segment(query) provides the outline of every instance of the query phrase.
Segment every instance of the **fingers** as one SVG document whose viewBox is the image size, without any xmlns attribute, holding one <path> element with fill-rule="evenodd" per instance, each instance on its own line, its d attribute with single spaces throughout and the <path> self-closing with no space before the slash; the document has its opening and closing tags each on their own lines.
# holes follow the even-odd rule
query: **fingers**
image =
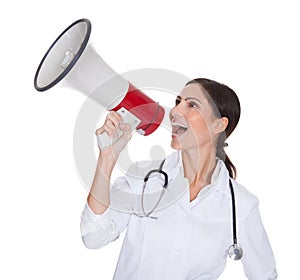
<svg viewBox="0 0 300 280">
<path fill-rule="evenodd" d="M 113 146 L 113 150 L 115 155 L 119 155 L 120 152 L 124 149 L 128 142 L 131 138 L 132 137 L 131 128 L 130 124 L 122 124 L 124 123 L 120 124 L 120 129 L 123 132 L 120 138 L 115 142 Z"/>
<path fill-rule="evenodd" d="M 120 123 L 119 127 L 122 131 L 126 132 L 130 132 L 131 128 L 130 124 L 126 123 Z"/>
<path fill-rule="evenodd" d="M 105 131 L 109 136 L 116 137 L 117 135 L 116 129 L 119 128 L 121 123 L 122 123 L 122 119 L 120 115 L 117 112 L 111 111 L 106 117 L 105 121 L 103 125 L 103 126 L 96 130 L 96 135 L 98 135 L 104 132 Z"/>
<path fill-rule="evenodd" d="M 107 115 L 106 120 L 107 121 L 109 121 L 114 124 L 117 125 L 121 122 L 122 122 L 122 117 L 119 115 L 120 114 L 114 111 L 109 111 L 111 112 Z"/>
<path fill-rule="evenodd" d="M 120 128 L 123 132 L 122 137 L 125 141 L 129 141 L 132 135 L 131 131 L 131 127 L 130 124 L 126 123 L 125 124 L 121 123 L 119 127 L 120 127 Z"/>
<path fill-rule="evenodd" d="M 123 122 L 122 117 L 116 112 L 111 111 L 106 117 L 105 121 L 103 126 L 96 130 L 96 136 L 104 133 L 108 135 L 103 135 L 103 137 L 97 139 L 99 147 L 102 152 L 102 147 L 109 147 L 109 149 L 104 149 L 105 151 L 109 151 L 114 153 L 117 157 L 119 154 L 125 147 L 132 136 L 132 132 L 131 125 Z"/>
<path fill-rule="evenodd" d="M 101 128 L 97 129 L 95 133 L 97 134 L 95 135 L 99 135 L 103 133 L 104 132 L 104 128 L 103 127 L 99 127 Z"/>
</svg>

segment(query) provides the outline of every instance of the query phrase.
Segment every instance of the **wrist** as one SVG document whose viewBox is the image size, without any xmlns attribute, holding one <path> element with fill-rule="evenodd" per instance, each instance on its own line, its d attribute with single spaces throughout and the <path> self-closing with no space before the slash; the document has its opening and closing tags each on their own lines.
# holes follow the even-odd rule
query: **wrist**
<svg viewBox="0 0 300 280">
<path fill-rule="evenodd" d="M 106 167 L 110 169 L 114 169 L 113 168 L 117 161 L 117 156 L 112 153 L 114 152 L 104 153 L 101 150 L 100 153 L 98 157 L 98 166 Z"/>
</svg>

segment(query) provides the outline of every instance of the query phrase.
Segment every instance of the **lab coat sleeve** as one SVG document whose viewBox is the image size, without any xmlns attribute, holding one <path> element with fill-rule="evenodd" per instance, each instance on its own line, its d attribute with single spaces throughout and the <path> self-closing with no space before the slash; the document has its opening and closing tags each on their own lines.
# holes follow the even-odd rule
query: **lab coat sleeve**
<svg viewBox="0 0 300 280">
<path fill-rule="evenodd" d="M 87 248 L 94 249 L 100 248 L 113 241 L 120 235 L 117 228 L 113 222 L 111 218 L 110 209 L 108 208 L 102 215 L 96 215 L 89 207 L 87 203 L 81 216 L 81 221 L 80 225 L 82 238 L 84 244 Z"/>
<path fill-rule="evenodd" d="M 251 209 L 248 215 L 245 219 L 241 227 L 239 235 L 239 241 L 244 253 L 242 259 L 245 274 L 249 280 L 273 280 L 277 279 L 276 265 L 272 249 L 268 238 L 262 222 L 257 201 Z"/>
<path fill-rule="evenodd" d="M 128 184 L 124 178 L 119 178 L 116 182 L 112 188 L 111 195 L 111 204 L 105 212 L 101 214 L 95 214 L 92 210 L 86 202 L 86 204 L 82 213 L 80 226 L 82 238 L 84 244 L 87 248 L 94 249 L 98 249 L 117 239 L 121 233 L 124 231 L 128 224 L 131 214 L 123 209 L 119 209 L 114 206 L 120 206 L 121 208 L 120 200 L 123 194 L 129 193 L 125 191 L 119 191 L 128 188 Z M 126 201 L 126 208 L 130 208 L 130 205 L 127 205 L 129 201 Z M 115 196 L 119 201 L 114 199 Z M 118 196 L 114 194 L 119 193 Z M 117 187 L 121 185 L 121 188 Z"/>
</svg>

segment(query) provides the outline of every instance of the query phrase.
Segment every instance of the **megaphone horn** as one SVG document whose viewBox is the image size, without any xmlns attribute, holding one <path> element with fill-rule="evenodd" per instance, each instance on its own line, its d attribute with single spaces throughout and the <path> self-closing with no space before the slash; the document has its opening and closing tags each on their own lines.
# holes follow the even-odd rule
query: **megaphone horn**
<svg viewBox="0 0 300 280">
<path fill-rule="evenodd" d="M 34 86 L 37 91 L 45 91 L 51 88 L 65 78 L 74 88 L 93 99 L 99 104 L 108 110 L 113 110 L 120 113 L 124 122 L 131 125 L 132 130 L 136 129 L 141 134 L 147 136 L 156 130 L 162 122 L 164 115 L 164 108 L 158 104 L 112 69 L 95 51 L 88 43 L 91 32 L 91 22 L 87 19 L 80 19 L 74 22 L 61 33 L 53 43 L 43 57 L 37 69 L 34 79 Z M 99 147 L 102 149 L 109 147 L 117 138 L 111 139 L 105 132 L 97 137 Z"/>
</svg>

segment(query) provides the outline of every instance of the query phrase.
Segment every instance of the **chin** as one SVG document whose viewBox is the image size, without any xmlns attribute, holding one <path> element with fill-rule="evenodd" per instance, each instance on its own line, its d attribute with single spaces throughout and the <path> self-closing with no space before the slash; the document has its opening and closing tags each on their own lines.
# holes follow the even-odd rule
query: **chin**
<svg viewBox="0 0 300 280">
<path fill-rule="evenodd" d="M 171 143 L 171 148 L 175 149 L 176 150 L 184 151 L 189 150 L 194 150 L 199 151 L 206 148 L 204 147 L 208 144 L 200 144 L 199 142 L 195 143 L 186 141 L 182 141 L 182 142 L 175 138 L 172 138 Z M 211 141 L 208 142 L 209 147 L 211 147 Z"/>
<path fill-rule="evenodd" d="M 175 149 L 176 150 L 183 150 L 183 146 L 182 145 L 178 140 L 174 139 L 172 139 L 171 144 L 171 148 Z"/>
</svg>

